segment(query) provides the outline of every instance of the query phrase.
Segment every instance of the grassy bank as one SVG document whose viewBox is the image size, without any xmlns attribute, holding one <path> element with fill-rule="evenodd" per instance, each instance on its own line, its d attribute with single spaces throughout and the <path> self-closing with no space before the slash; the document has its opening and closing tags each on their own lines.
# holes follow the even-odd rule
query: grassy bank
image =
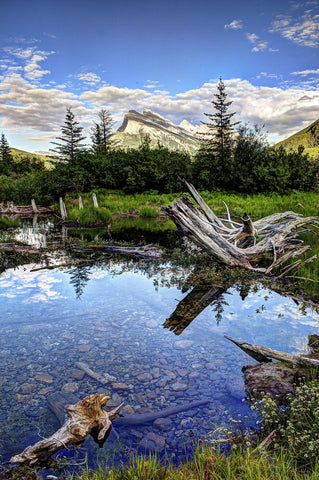
<svg viewBox="0 0 319 480">
<path fill-rule="evenodd" d="M 117 469 L 112 467 L 109 471 L 101 465 L 94 471 L 87 469 L 81 473 L 68 478 L 74 480 L 314 480 L 319 478 L 319 465 L 317 461 L 311 471 L 297 468 L 289 451 L 282 451 L 274 455 L 265 454 L 260 455 L 258 450 L 245 450 L 237 449 L 226 455 L 217 451 L 210 446 L 195 450 L 194 458 L 178 466 L 169 463 L 164 466 L 155 456 L 137 457 L 130 461 L 129 466 Z"/>
<path fill-rule="evenodd" d="M 263 194 L 250 195 L 203 191 L 204 192 L 200 192 L 204 199 L 217 215 L 226 215 L 225 201 L 234 220 L 240 218 L 245 211 L 255 220 L 261 217 L 277 212 L 281 212 L 289 210 L 307 216 L 314 215 L 318 215 L 319 207 L 319 192 L 305 192 L 295 191 L 286 195 L 280 195 L 275 193 L 267 195 Z M 161 206 L 165 206 L 172 203 L 175 198 L 180 196 L 181 192 L 174 194 L 159 194 L 156 192 L 148 192 L 140 194 L 128 195 L 120 191 L 104 190 L 96 191 L 99 207 L 107 210 L 113 215 L 127 213 L 131 214 L 136 213 L 153 216 L 161 213 Z M 78 195 L 68 195 L 65 200 L 68 211 L 78 207 Z M 93 204 L 92 199 L 92 193 L 81 194 L 84 208 L 91 208 Z"/>
</svg>

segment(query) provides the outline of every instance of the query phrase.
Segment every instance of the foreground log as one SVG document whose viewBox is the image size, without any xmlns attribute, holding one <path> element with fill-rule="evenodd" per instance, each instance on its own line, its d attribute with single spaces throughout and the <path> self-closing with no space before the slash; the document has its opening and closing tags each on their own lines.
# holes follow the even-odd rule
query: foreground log
<svg viewBox="0 0 319 480">
<path fill-rule="evenodd" d="M 283 352 L 279 351 L 273 349 L 250 343 L 237 340 L 225 335 L 225 339 L 226 338 L 236 344 L 240 348 L 257 361 L 262 362 L 267 362 L 272 361 L 269 359 L 275 359 L 281 362 L 288 363 L 294 367 L 298 366 L 307 367 L 319 367 L 319 360 L 300 354 L 296 355 Z"/>
<path fill-rule="evenodd" d="M 208 398 L 201 398 L 203 399 L 180 404 L 162 409 L 158 411 L 141 414 L 138 413 L 126 415 L 120 415 L 114 419 L 113 423 L 115 427 L 129 425 L 143 425 L 152 422 L 157 419 L 175 415 L 182 412 L 206 405 L 212 401 Z M 65 416 L 65 407 L 70 401 L 74 402 L 78 401 L 76 395 L 64 392 L 55 392 L 48 397 L 48 405 L 61 424 L 63 423 Z"/>
<path fill-rule="evenodd" d="M 66 410 L 67 418 L 62 427 L 51 436 L 38 442 L 34 445 L 28 447 L 21 453 L 12 457 L 10 463 L 26 463 L 31 465 L 40 462 L 45 462 L 55 453 L 62 448 L 66 448 L 69 445 L 78 446 L 82 444 L 88 435 L 91 435 L 95 441 L 101 448 L 109 435 L 112 427 L 112 421 L 120 415 L 117 412 L 120 406 L 108 412 L 103 409 L 110 397 L 109 394 L 97 394 L 88 396 L 81 401 L 74 405 L 67 405 Z"/>
<path fill-rule="evenodd" d="M 315 371 L 318 378 L 319 366 L 318 354 L 319 346 L 319 337 L 316 335 L 310 335 L 308 345 L 310 352 L 309 356 L 299 354 L 299 355 L 290 354 L 254 344 L 237 340 L 227 336 L 225 337 L 234 343 L 246 353 L 256 360 L 262 363 L 254 365 L 243 366 L 242 370 L 244 377 L 246 393 L 254 398 L 260 399 L 264 397 L 265 393 L 269 394 L 271 398 L 275 399 L 278 404 L 283 405 L 287 403 L 287 394 L 294 394 L 295 385 L 303 378 L 307 377 L 310 373 L 312 379 Z M 279 362 L 272 362 L 272 359 L 279 360 Z"/>
<path fill-rule="evenodd" d="M 299 256 L 309 250 L 310 246 L 302 246 L 303 242 L 299 237 L 301 233 L 312 231 L 311 229 L 300 230 L 301 227 L 319 225 L 319 217 L 311 217 L 305 218 L 291 211 L 268 216 L 255 222 L 245 213 L 242 219 L 242 224 L 232 221 L 227 208 L 228 219 L 219 219 L 205 202 L 193 186 L 185 180 L 181 180 L 199 206 L 199 209 L 192 203 L 186 195 L 182 195 L 181 199 L 175 199 L 172 206 L 162 207 L 163 212 L 176 224 L 179 231 L 187 236 L 196 244 L 219 262 L 226 265 L 243 267 L 250 270 L 255 270 L 268 274 L 278 267 L 282 268 L 283 264 L 289 260 Z M 262 256 L 273 254 L 273 261 L 269 267 L 260 268 L 254 265 Z M 314 260 L 316 255 L 304 261 L 298 260 L 295 265 L 287 267 L 280 275 L 283 276 L 290 272 L 292 268 L 298 268 L 301 264 Z"/>
</svg>

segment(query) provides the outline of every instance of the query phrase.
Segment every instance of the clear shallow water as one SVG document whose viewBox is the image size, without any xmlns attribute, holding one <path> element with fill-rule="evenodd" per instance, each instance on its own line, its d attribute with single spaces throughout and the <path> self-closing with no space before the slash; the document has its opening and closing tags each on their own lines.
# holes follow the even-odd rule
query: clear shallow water
<svg viewBox="0 0 319 480">
<path fill-rule="evenodd" d="M 253 360 L 224 338 L 224 334 L 240 339 L 293 353 L 303 351 L 306 346 L 308 333 L 319 333 L 318 313 L 304 306 L 261 287 L 249 292 L 233 287 L 224 292 L 207 290 L 200 293 L 198 297 L 207 299 L 200 304 L 195 288 L 183 294 L 180 288 L 189 272 L 159 263 L 107 259 L 96 265 L 49 270 L 31 271 L 37 265 L 27 265 L 1 273 L 0 280 L 0 357 L 1 406 L 0 452 L 4 461 L 44 436 L 50 436 L 60 425 L 48 408 L 48 398 L 53 392 L 72 391 L 81 399 L 88 394 L 109 391 L 111 395 L 110 408 L 124 401 L 128 413 L 145 413 L 209 397 L 211 403 L 148 424 L 116 427 L 101 451 L 90 439 L 80 450 L 66 452 L 69 459 L 83 460 L 87 454 L 91 463 L 98 458 L 114 463 L 113 450 L 120 447 L 121 453 L 116 453 L 116 459 L 125 459 L 130 452 L 158 451 L 180 459 L 197 438 L 241 415 L 247 415 L 247 424 L 254 424 L 253 414 L 242 400 L 245 395 L 241 369 L 243 365 L 254 364 Z M 116 380 L 104 386 L 78 370 L 76 362 L 85 362 L 94 372 L 112 374 Z"/>
</svg>

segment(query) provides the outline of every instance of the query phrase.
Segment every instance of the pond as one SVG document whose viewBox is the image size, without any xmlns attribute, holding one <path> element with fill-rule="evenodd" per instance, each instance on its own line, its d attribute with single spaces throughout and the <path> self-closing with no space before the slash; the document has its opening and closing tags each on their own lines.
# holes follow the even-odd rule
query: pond
<svg viewBox="0 0 319 480">
<path fill-rule="evenodd" d="M 233 286 L 226 290 L 217 286 L 186 288 L 186 281 L 192 269 L 154 260 L 134 259 L 106 254 L 90 258 L 90 263 L 45 269 L 34 263 L 7 270 L 0 275 L 0 382 L 1 386 L 0 409 L 0 450 L 3 462 L 29 445 L 52 434 L 60 425 L 50 408 L 50 399 L 57 392 L 76 395 L 80 400 L 88 394 L 110 392 L 111 398 L 107 406 L 114 407 L 124 401 L 123 414 L 143 415 L 149 412 L 158 412 L 157 418 L 148 423 L 115 426 L 102 450 L 90 439 L 78 450 L 62 450 L 59 456 L 67 456 L 69 464 L 80 464 L 87 458 L 91 466 L 97 459 L 110 465 L 127 459 L 132 452 L 157 452 L 179 461 L 191 451 L 194 441 L 231 422 L 240 415 L 247 426 L 255 424 L 255 417 L 243 400 L 245 396 L 242 367 L 256 362 L 223 337 L 228 336 L 292 353 L 305 351 L 308 334 L 319 333 L 318 313 L 308 306 L 258 285 L 248 288 Z M 48 223 L 36 226 L 26 224 L 17 234 L 25 240 L 54 245 L 49 261 L 65 266 L 69 253 L 64 249 L 67 235 Z M 94 372 L 113 376 L 104 386 L 79 368 L 79 362 L 85 363 Z M 182 411 L 166 417 L 161 416 L 161 410 L 181 405 Z M 188 409 L 187 403 L 207 399 L 207 403 Z M 156 236 L 159 243 L 169 235 L 164 233 Z M 149 240 L 145 229 L 145 241 Z"/>
</svg>

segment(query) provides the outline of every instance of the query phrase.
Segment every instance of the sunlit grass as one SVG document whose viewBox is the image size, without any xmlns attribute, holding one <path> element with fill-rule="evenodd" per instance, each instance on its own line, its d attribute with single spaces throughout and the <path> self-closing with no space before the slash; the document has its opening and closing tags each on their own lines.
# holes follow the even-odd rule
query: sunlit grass
<svg viewBox="0 0 319 480">
<path fill-rule="evenodd" d="M 87 468 L 81 473 L 68 478 L 74 480 L 314 480 L 319 478 L 319 465 L 316 461 L 311 471 L 297 468 L 289 451 L 282 450 L 274 455 L 266 454 L 260 455 L 257 449 L 237 449 L 232 451 L 227 455 L 210 446 L 195 450 L 193 459 L 177 466 L 170 462 L 162 464 L 156 455 L 138 456 L 131 460 L 128 465 L 121 468 L 112 468 L 108 470 L 104 467 L 100 466 L 93 471 Z"/>
</svg>

